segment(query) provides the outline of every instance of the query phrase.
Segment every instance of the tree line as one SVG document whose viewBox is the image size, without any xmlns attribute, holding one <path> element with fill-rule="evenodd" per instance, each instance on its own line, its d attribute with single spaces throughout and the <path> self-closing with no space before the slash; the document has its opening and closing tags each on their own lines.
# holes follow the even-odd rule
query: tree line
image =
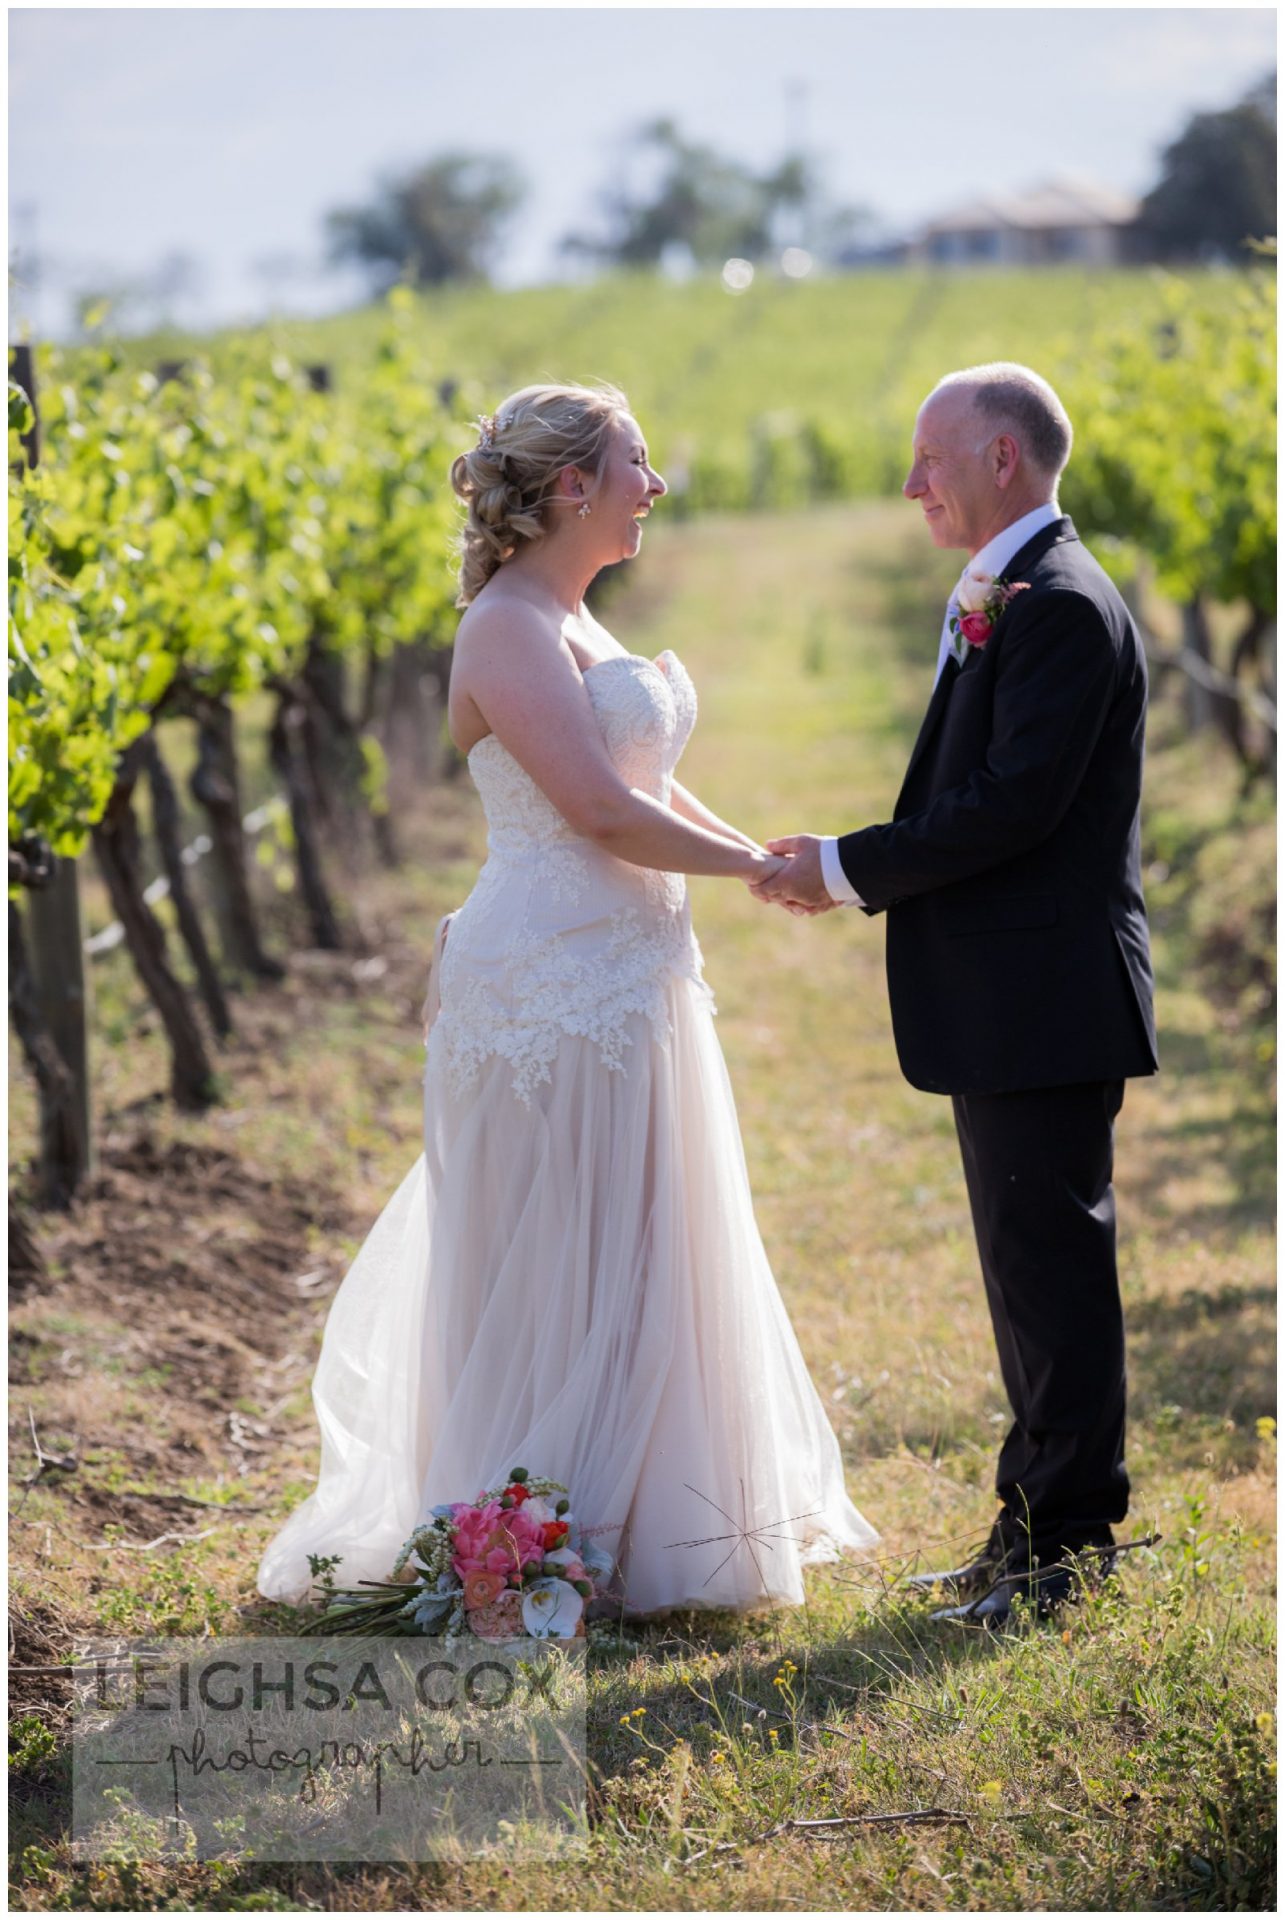
<svg viewBox="0 0 1285 1920">
<path fill-rule="evenodd" d="M 565 256 L 612 268 L 653 267 L 681 257 L 700 267 L 721 266 L 730 256 L 757 262 L 791 244 L 822 260 L 835 261 L 872 229 L 873 209 L 834 200 L 816 158 L 799 148 L 785 153 L 777 163 L 760 171 L 687 135 L 668 117 L 640 126 L 628 144 L 627 157 L 650 180 L 636 190 L 614 183 L 601 192 L 597 227 L 563 236 Z M 447 153 L 381 183 L 367 204 L 332 210 L 325 222 L 329 260 L 364 268 L 379 291 L 398 278 L 422 287 L 489 278 L 511 221 L 529 196 L 521 169 L 503 154 Z M 1276 111 L 1274 72 L 1227 109 L 1194 114 L 1161 155 L 1157 181 L 1144 199 L 1130 240 L 1138 261 L 1179 262 L 1219 257 L 1243 262 L 1248 244 L 1276 232 Z"/>
</svg>

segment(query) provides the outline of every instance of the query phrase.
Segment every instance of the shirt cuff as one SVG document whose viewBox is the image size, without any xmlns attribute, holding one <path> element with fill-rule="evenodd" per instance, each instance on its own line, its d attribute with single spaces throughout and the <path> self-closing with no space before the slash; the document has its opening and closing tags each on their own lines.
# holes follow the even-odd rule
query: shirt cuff
<svg viewBox="0 0 1285 1920">
<path fill-rule="evenodd" d="M 822 837 L 820 844 L 820 858 L 824 883 L 831 897 L 837 904 L 863 906 L 863 901 L 846 876 L 839 857 L 837 836 Z"/>
</svg>

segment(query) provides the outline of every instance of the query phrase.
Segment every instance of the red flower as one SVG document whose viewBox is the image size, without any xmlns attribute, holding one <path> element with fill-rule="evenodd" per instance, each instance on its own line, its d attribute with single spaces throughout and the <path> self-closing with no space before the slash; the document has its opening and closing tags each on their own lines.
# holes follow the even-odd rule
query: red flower
<svg viewBox="0 0 1285 1920">
<path fill-rule="evenodd" d="M 963 615 L 959 622 L 959 630 L 966 642 L 973 647 L 983 647 L 993 631 L 993 622 L 986 614 L 973 612 Z"/>
<path fill-rule="evenodd" d="M 522 1483 L 515 1482 L 510 1484 L 506 1491 L 507 1495 L 513 1500 L 514 1504 L 519 1506 L 530 1497 L 530 1489 Z"/>
<path fill-rule="evenodd" d="M 546 1550 L 558 1547 L 570 1532 L 566 1521 L 555 1520 L 543 1524 L 544 1546 Z"/>
</svg>

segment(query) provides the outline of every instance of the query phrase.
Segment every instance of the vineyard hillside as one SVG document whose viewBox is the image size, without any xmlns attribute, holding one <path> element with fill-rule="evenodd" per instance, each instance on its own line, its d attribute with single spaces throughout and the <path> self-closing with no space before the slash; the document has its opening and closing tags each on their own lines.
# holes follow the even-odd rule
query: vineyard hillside
<svg viewBox="0 0 1285 1920">
<path fill-rule="evenodd" d="M 625 387 L 661 464 L 698 505 L 774 506 L 820 495 L 884 494 L 899 486 L 910 425 L 921 396 L 945 370 L 990 359 L 1016 359 L 1035 365 L 1056 383 L 1074 387 L 1087 339 L 1100 329 L 1163 327 L 1172 300 L 1185 294 L 1214 315 L 1230 310 L 1241 276 L 1219 271 L 1178 276 L 1154 270 L 1067 270 L 948 273 L 881 270 L 798 283 L 759 276 L 744 294 L 732 295 L 710 277 L 677 284 L 649 274 L 613 275 L 589 283 L 507 291 L 463 287 L 425 294 L 417 302 L 420 343 L 443 380 L 459 386 L 464 412 L 489 411 L 506 392 L 535 380 L 610 380 Z M 329 364 L 339 385 L 370 362 L 382 316 L 379 306 L 315 322 L 279 321 L 271 331 L 293 357 Z M 200 345 L 218 369 L 222 357 L 245 347 L 247 334 L 226 333 L 198 343 L 173 333 L 132 342 L 125 351 L 141 366 Z"/>
</svg>

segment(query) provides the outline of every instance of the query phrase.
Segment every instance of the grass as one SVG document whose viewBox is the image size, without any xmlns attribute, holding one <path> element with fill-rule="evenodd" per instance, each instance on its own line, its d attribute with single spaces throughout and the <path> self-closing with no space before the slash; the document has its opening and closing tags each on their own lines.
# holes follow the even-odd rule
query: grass
<svg viewBox="0 0 1285 1920">
<path fill-rule="evenodd" d="M 1049 1627 L 1026 1627 L 1000 1641 L 931 1625 L 897 1574 L 979 1536 L 989 1519 L 994 1455 L 1006 1417 L 947 1104 L 906 1086 L 892 1050 L 879 923 L 848 912 L 804 921 L 756 906 L 740 886 L 700 880 L 691 889 L 765 1241 L 799 1338 L 842 1444 L 852 1496 L 883 1533 L 878 1564 L 810 1571 L 806 1607 L 758 1618 L 682 1615 L 591 1650 L 592 1838 L 577 1867 L 76 1866 L 69 1856 L 65 1685 L 15 1675 L 11 1737 L 13 1904 L 22 1908 L 243 1910 L 1256 1909 L 1274 1905 L 1274 1271 L 1269 1033 L 1272 816 L 1213 747 L 1185 740 L 1166 695 L 1154 706 L 1145 827 L 1164 1071 L 1130 1085 L 1118 1129 L 1117 1187 L 1131 1372 L 1132 1531 L 1163 1539 L 1128 1558 L 1122 1582 Z M 30 1472 L 29 1412 L 48 1454 L 77 1448 L 77 1465 L 14 1493 L 11 1570 L 19 1662 L 52 1662 L 79 1626 L 220 1633 L 287 1630 L 294 1616 L 254 1595 L 257 1552 L 316 1471 L 308 1386 L 326 1299 L 418 1147 L 420 1043 L 414 1022 L 433 922 L 471 884 L 483 831 L 468 787 L 446 785 L 404 821 L 405 869 L 353 873 L 345 901 L 386 970 L 372 979 L 351 957 L 295 953 L 287 983 L 238 998 L 225 1106 L 194 1120 L 151 1098 L 166 1082 L 162 1045 L 120 955 L 95 963 L 98 1004 L 126 1037 L 94 1049 L 95 1100 L 103 1146 L 98 1184 L 69 1220 L 40 1223 L 53 1279 L 15 1307 L 14 1461 L 19 1481 Z M 606 615 L 631 650 L 674 646 L 696 678 L 702 713 L 681 776 L 717 810 L 758 834 L 834 830 L 888 816 L 931 675 L 940 605 L 955 569 L 894 506 L 649 529 L 647 554 Z M 276 947 L 303 945 L 294 900 L 265 890 Z M 31 1097 L 19 1078 L 10 1110 L 18 1170 L 33 1144 Z M 913 1809 L 945 1809 L 956 1821 L 869 1823 Z M 204 1538 L 142 1554 L 136 1548 L 170 1529 Z"/>
</svg>

